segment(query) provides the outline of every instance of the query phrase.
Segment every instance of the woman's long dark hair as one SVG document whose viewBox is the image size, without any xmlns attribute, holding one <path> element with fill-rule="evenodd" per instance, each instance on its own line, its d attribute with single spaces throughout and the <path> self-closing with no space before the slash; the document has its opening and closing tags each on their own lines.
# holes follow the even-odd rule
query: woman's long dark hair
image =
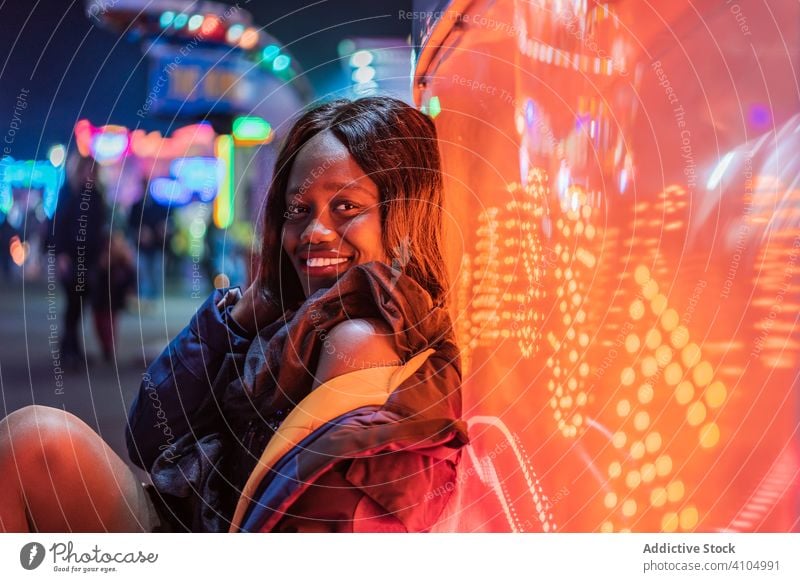
<svg viewBox="0 0 800 582">
<path fill-rule="evenodd" d="M 444 305 L 448 289 L 447 272 L 441 250 L 443 194 L 440 157 L 434 123 L 414 108 L 399 100 L 387 97 L 370 97 L 351 101 L 338 99 L 305 112 L 292 127 L 278 155 L 266 203 L 261 261 L 261 283 L 267 292 L 288 306 L 300 304 L 305 298 L 299 279 L 291 262 L 283 251 L 281 237 L 287 209 L 285 195 L 292 166 L 297 154 L 310 139 L 321 132 L 330 131 L 342 142 L 360 167 L 376 184 L 380 193 L 380 205 L 384 249 L 392 265 L 411 277 L 429 292 L 435 304 Z"/>
</svg>

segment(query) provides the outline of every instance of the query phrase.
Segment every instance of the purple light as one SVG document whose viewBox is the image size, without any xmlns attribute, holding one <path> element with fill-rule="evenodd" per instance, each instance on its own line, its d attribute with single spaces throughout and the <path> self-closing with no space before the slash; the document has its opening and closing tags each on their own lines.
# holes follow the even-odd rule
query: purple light
<svg viewBox="0 0 800 582">
<path fill-rule="evenodd" d="M 150 182 L 149 190 L 152 197 L 158 204 L 166 206 L 182 206 L 189 203 L 192 197 L 192 192 L 188 190 L 178 181 L 167 178 L 156 178 Z"/>
<path fill-rule="evenodd" d="M 762 104 L 750 105 L 749 116 L 750 123 L 753 127 L 764 128 L 769 127 L 771 120 L 771 116 L 768 107 Z"/>
</svg>

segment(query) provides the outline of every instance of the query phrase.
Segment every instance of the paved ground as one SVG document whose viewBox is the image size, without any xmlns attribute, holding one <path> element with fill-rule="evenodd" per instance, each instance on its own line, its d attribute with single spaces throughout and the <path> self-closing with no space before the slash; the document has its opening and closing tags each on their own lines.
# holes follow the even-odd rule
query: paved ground
<svg viewBox="0 0 800 582">
<path fill-rule="evenodd" d="M 187 322 L 204 298 L 192 299 L 190 293 L 167 296 L 149 313 L 140 313 L 136 304 L 119 321 L 116 361 L 104 362 L 95 338 L 90 313 L 84 318 L 85 344 L 90 361 L 77 369 L 60 371 L 56 364 L 58 343 L 49 341 L 51 336 L 58 337 L 58 327 L 63 305 L 59 290 L 50 291 L 45 283 L 0 283 L 0 417 L 23 406 L 33 403 L 64 408 L 80 417 L 97 431 L 123 459 L 128 459 L 124 444 L 124 430 L 127 410 L 138 389 L 147 359 L 151 360 Z"/>
</svg>

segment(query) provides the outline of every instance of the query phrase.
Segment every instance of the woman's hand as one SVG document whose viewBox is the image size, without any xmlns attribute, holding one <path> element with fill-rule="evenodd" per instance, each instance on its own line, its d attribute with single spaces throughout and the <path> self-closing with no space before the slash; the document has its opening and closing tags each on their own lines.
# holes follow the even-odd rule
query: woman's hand
<svg viewBox="0 0 800 582">
<path fill-rule="evenodd" d="M 262 290 L 257 279 L 244 293 L 240 299 L 234 305 L 230 313 L 237 324 L 254 337 L 259 329 L 271 323 L 281 316 L 283 312 L 278 301 L 273 300 L 266 290 Z"/>
</svg>

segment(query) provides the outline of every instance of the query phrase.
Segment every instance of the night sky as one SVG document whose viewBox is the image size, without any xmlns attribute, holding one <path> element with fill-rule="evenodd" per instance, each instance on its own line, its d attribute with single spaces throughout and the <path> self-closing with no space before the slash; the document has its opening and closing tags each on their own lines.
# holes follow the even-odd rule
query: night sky
<svg viewBox="0 0 800 582">
<path fill-rule="evenodd" d="M 110 123 L 166 131 L 175 124 L 169 119 L 141 119 L 135 114 L 146 95 L 148 64 L 138 44 L 94 25 L 85 14 L 83 0 L 0 0 L 0 133 L 5 133 L 14 118 L 19 128 L 10 147 L 12 157 L 19 159 L 45 158 L 49 146 L 57 142 L 67 143 L 76 120 L 87 117 L 95 126 Z M 358 0 L 332 0 L 319 2 L 240 0 L 240 5 L 252 13 L 256 24 L 284 43 L 305 71 L 328 61 L 333 61 L 309 73 L 308 78 L 317 95 L 323 95 L 344 82 L 336 50 L 339 41 L 349 36 L 384 36 L 407 37 L 411 31 L 411 22 L 397 17 L 400 10 L 411 10 L 411 0 L 383 0 L 366 3 Z M 22 93 L 24 104 L 17 102 Z"/>
</svg>

